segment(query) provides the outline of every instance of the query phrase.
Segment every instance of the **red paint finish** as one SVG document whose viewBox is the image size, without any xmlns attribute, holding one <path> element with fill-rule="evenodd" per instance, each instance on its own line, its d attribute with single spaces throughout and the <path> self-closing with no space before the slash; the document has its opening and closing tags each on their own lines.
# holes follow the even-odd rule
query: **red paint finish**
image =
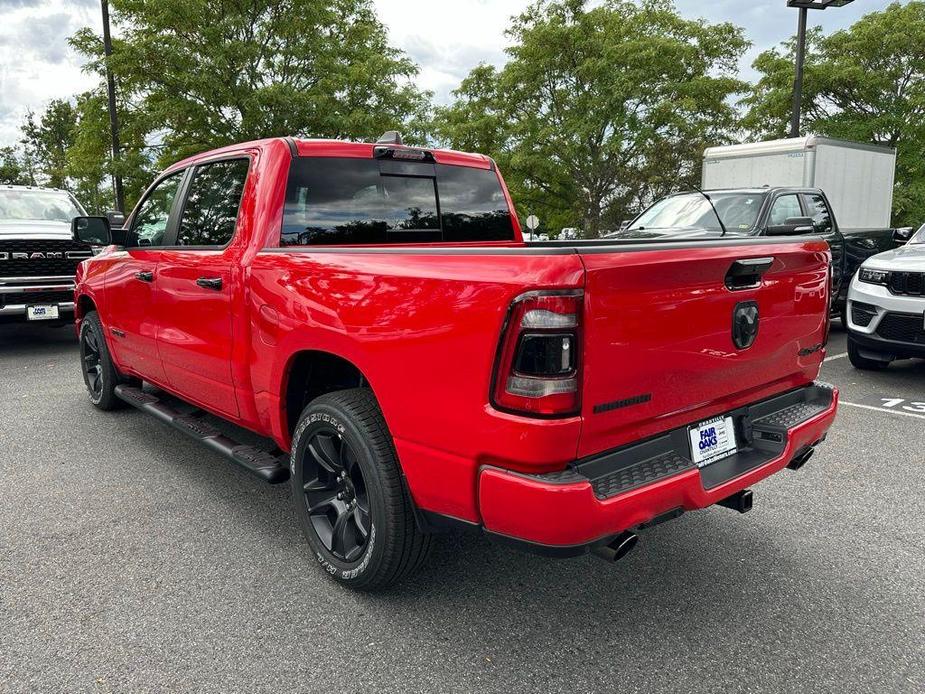
<svg viewBox="0 0 925 694">
<path fill-rule="evenodd" d="M 253 340 L 252 377 L 256 390 L 279 393 L 291 356 L 307 349 L 337 354 L 358 366 L 374 391 L 396 442 L 413 497 L 421 506 L 476 521 L 475 492 L 479 465 L 490 464 L 533 472 L 561 468 L 575 458 L 580 422 L 577 418 L 547 423 L 497 412 L 488 405 L 491 379 L 501 328 L 511 302 L 529 286 L 572 287 L 582 283 L 583 271 L 578 256 L 410 255 L 398 249 L 392 254 L 327 253 L 259 253 L 250 269 L 251 310 L 263 305 L 278 307 L 279 321 L 277 344 L 270 348 L 261 340 Z"/>
<path fill-rule="evenodd" d="M 744 247 L 699 247 L 628 252 L 586 252 L 579 248 L 526 249 L 515 217 L 513 242 L 474 244 L 429 244 L 426 254 L 416 247 L 279 249 L 287 177 L 293 155 L 320 157 L 373 157 L 374 144 L 275 139 L 233 146 L 193 157 L 171 167 L 167 173 L 188 171 L 199 164 L 243 154 L 252 160 L 234 238 L 226 248 L 111 249 L 81 265 L 76 296 L 97 306 L 117 366 L 289 448 L 290 430 L 285 395 L 292 364 L 304 352 L 326 352 L 354 364 L 378 399 L 393 438 L 412 497 L 420 508 L 475 522 L 506 534 L 549 543 L 569 543 L 606 534 L 625 522 L 656 515 L 664 502 L 682 497 L 691 508 L 713 499 L 686 476 L 605 504 L 596 503 L 585 488 L 548 489 L 514 473 L 534 474 L 562 470 L 572 461 L 812 382 L 825 353 L 798 358 L 797 351 L 824 341 L 828 253 L 825 244 L 811 240 Z M 534 290 L 583 296 L 577 337 L 579 389 L 564 417 L 535 418 L 497 409 L 491 403 L 503 327 L 514 299 Z M 776 261 L 761 288 L 733 294 L 723 287 L 723 276 L 737 258 L 773 256 Z M 730 335 L 734 306 L 744 300 L 758 300 L 762 311 L 761 334 L 752 350 L 735 352 Z M 491 170 L 493 163 L 485 156 L 436 151 L 437 163 Z M 596 405 L 647 394 L 652 397 L 645 405 L 594 415 Z M 579 515 L 566 524 L 540 516 L 557 508 Z M 195 283 L 201 277 L 222 279 L 221 290 L 204 289 Z M 138 281 L 138 272 L 153 272 L 154 282 Z M 814 422 L 813 431 L 824 431 L 831 419 Z M 776 462 L 761 469 L 763 475 L 779 469 Z"/>
<path fill-rule="evenodd" d="M 136 373 L 148 375 L 155 381 L 165 381 L 163 368 L 156 342 L 157 325 L 155 311 L 155 284 L 138 279 L 140 273 L 151 273 L 151 277 L 156 277 L 162 251 L 133 249 L 129 251 L 119 251 L 100 258 L 99 265 L 109 266 L 109 271 L 95 278 L 95 294 L 102 299 L 102 314 L 114 360 Z M 87 263 L 94 268 L 98 263 Z"/>
<path fill-rule="evenodd" d="M 702 488 L 699 470 L 692 470 L 603 501 L 596 497 L 589 483 L 562 485 L 551 485 L 503 470 L 485 467 L 480 476 L 479 500 L 482 520 L 486 529 L 495 533 L 547 546 L 573 546 L 589 544 L 650 521 L 657 516 L 679 508 L 690 511 L 708 507 L 782 470 L 799 450 L 818 441 L 830 427 L 836 416 L 838 393 L 828 410 L 790 431 L 788 445 L 780 457 L 741 476 L 709 490 Z"/>
<path fill-rule="evenodd" d="M 787 245 L 692 249 L 680 253 L 650 252 L 583 255 L 587 274 L 583 427 L 578 456 L 585 457 L 603 449 L 618 447 L 697 420 L 703 420 L 811 381 L 817 374 L 825 355 L 823 350 L 798 359 L 801 350 L 825 342 L 828 287 L 828 248 L 825 242 L 809 241 Z M 724 285 L 725 275 L 736 259 L 774 257 L 774 264 L 757 289 L 730 292 Z M 737 350 L 731 338 L 733 314 L 738 303 L 757 300 L 761 312 L 760 329 L 755 343 L 748 350 Z M 593 416 L 593 407 L 640 396 L 650 396 L 646 403 Z"/>
<path fill-rule="evenodd" d="M 194 396 L 197 403 L 221 414 L 235 417 L 239 414 L 232 373 L 232 348 L 234 344 L 232 326 L 232 303 L 236 274 L 231 251 L 198 250 L 194 251 L 168 250 L 163 252 L 158 267 L 156 281 L 158 301 L 155 307 L 158 349 L 167 381 L 173 390 L 187 392 Z M 199 278 L 222 280 L 223 289 L 218 291 L 201 288 L 197 283 Z"/>
</svg>

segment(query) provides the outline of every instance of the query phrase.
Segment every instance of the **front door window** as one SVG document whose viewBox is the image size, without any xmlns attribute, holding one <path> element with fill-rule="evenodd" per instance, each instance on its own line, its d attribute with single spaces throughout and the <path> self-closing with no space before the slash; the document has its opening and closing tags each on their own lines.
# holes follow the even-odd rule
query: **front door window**
<svg viewBox="0 0 925 694">
<path fill-rule="evenodd" d="M 165 245 L 165 240 L 170 214 L 176 198 L 183 176 L 183 172 L 178 172 L 167 177 L 157 184 L 142 203 L 133 221 L 131 245 L 142 247 L 155 247 Z"/>
</svg>

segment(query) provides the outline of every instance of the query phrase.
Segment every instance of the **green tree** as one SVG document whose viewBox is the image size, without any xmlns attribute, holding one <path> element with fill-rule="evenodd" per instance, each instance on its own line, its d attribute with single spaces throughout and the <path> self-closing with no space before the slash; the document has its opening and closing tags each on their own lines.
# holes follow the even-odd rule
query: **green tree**
<svg viewBox="0 0 925 694">
<path fill-rule="evenodd" d="M 773 48 L 760 54 L 753 63 L 753 68 L 761 75 L 740 103 L 746 110 L 741 124 L 749 139 L 758 140 L 789 138 L 795 76 L 796 37 L 785 42 L 780 48 Z M 821 77 L 820 54 L 823 37 L 821 27 L 810 28 L 807 35 L 802 111 L 803 115 L 803 125 L 814 121 L 822 114 L 819 96 Z"/>
<path fill-rule="evenodd" d="M 111 65 L 120 90 L 133 111 L 143 114 L 159 152 L 159 166 L 207 148 L 268 136 L 295 135 L 347 138 L 374 138 L 383 131 L 418 121 L 427 110 L 428 99 L 411 83 L 418 69 L 407 57 L 389 45 L 386 30 L 376 18 L 370 0 L 183 0 L 167 3 L 142 0 L 113 1 L 114 18 L 120 29 L 120 38 L 115 40 Z M 73 36 L 71 44 L 91 60 L 90 69 L 103 70 L 101 41 L 88 28 Z"/>
<path fill-rule="evenodd" d="M 507 124 L 512 108 L 506 101 L 502 92 L 498 72 L 494 66 L 483 63 L 474 68 L 453 93 L 456 103 L 450 108 L 437 109 L 432 124 L 433 134 L 439 139 L 452 142 L 453 146 L 461 150 L 484 153 L 492 153 L 497 157 L 506 151 L 510 144 L 511 137 Z"/>
<path fill-rule="evenodd" d="M 0 184 L 24 185 L 28 183 L 27 177 L 20 159 L 20 154 L 15 147 L 11 146 L 0 147 Z"/>
<path fill-rule="evenodd" d="M 27 113 L 21 128 L 21 149 L 2 150 L 2 176 L 27 184 L 69 189 L 89 211 L 101 213 L 114 207 L 111 179 L 114 166 L 111 160 L 109 123 L 105 91 L 101 88 L 76 96 L 75 103 L 65 100 L 52 100 L 41 114 Z M 119 167 L 125 178 L 128 203 L 133 205 L 153 176 L 151 157 L 145 145 L 147 125 L 138 126 L 139 118 L 129 111 L 124 117 L 122 136 L 127 147 Z"/>
<path fill-rule="evenodd" d="M 438 110 L 434 123 L 437 138 L 453 146 L 479 144 L 505 163 L 517 204 L 542 215 L 553 226 L 581 226 L 585 237 L 593 237 L 655 196 L 697 180 L 704 144 L 726 141 L 736 124 L 736 112 L 727 99 L 745 88 L 734 76 L 737 62 L 747 46 L 741 30 L 729 24 L 714 25 L 681 19 L 670 0 L 609 0 L 589 8 L 583 0 L 539 1 L 514 20 L 508 34 L 512 42 L 507 65 L 499 72 L 480 65 L 463 84 L 451 106 Z"/>
<path fill-rule="evenodd" d="M 67 188 L 67 175 L 66 166 L 67 152 L 74 140 L 77 116 L 76 111 L 69 101 L 61 99 L 52 100 L 38 119 L 33 112 L 28 113 L 22 125 L 23 144 L 38 172 L 38 181 L 43 185 L 56 188 Z"/>
<path fill-rule="evenodd" d="M 111 158 L 111 135 L 105 86 L 97 89 L 80 95 L 77 99 L 78 124 L 74 141 L 68 152 L 67 169 L 72 181 L 74 195 L 88 208 L 98 213 L 113 209 L 115 205 L 112 183 L 113 172 L 117 170 L 122 174 L 127 208 L 124 212 L 129 212 L 155 175 L 152 149 L 147 146 L 148 122 L 144 115 L 119 103 L 122 148 L 121 159 L 116 167 Z"/>
<path fill-rule="evenodd" d="M 882 11 L 868 14 L 851 27 L 826 37 L 816 32 L 810 44 L 804 101 L 806 105 L 803 126 L 804 132 L 894 147 L 898 149 L 897 176 L 894 200 L 894 225 L 919 225 L 925 221 L 925 2 L 914 0 L 905 4 L 895 2 Z M 745 122 L 752 135 L 758 137 L 776 137 L 787 130 L 794 73 L 791 42 L 783 51 L 774 49 L 759 56 L 754 67 L 762 74 L 752 93 L 744 102 L 748 109 Z"/>
</svg>

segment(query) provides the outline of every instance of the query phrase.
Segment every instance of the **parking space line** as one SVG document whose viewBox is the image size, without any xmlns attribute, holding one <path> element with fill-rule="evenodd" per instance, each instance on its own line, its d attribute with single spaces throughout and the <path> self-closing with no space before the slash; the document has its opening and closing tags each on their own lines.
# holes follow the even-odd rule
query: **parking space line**
<svg viewBox="0 0 925 694">
<path fill-rule="evenodd" d="M 841 400 L 839 404 L 845 406 L 874 411 L 889 414 L 903 416 L 925 420 L 925 415 L 893 410 L 866 405 L 848 402 Z"/>
<path fill-rule="evenodd" d="M 844 353 L 842 354 L 834 355 L 826 358 L 823 362 L 828 362 L 848 357 L 848 353 Z"/>
</svg>

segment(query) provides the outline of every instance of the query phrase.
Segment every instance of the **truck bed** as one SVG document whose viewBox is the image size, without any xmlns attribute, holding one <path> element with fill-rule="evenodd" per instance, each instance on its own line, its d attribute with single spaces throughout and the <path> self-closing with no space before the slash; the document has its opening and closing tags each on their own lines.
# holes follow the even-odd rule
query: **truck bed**
<svg viewBox="0 0 925 694">
<path fill-rule="evenodd" d="M 417 500 L 424 507 L 472 520 L 478 517 L 475 498 L 460 498 L 459 488 L 474 489 L 477 469 L 484 464 L 533 473 L 560 470 L 576 459 L 601 452 L 812 383 L 824 356 L 830 257 L 826 242 L 812 238 L 789 239 L 730 238 L 711 241 L 602 241 L 505 245 L 282 248 L 259 252 L 251 268 L 254 302 L 290 309 L 275 326 L 257 325 L 271 334 L 254 341 L 258 364 L 276 362 L 273 369 L 256 369 L 254 389 L 272 391 L 301 335 L 311 334 L 313 348 L 344 356 L 359 365 L 381 403 Z M 536 422 L 525 430 L 521 418 L 493 410 L 489 403 L 500 335 L 510 303 L 527 289 L 580 288 L 584 290 L 583 387 L 580 417 Z M 730 338 L 735 306 L 750 301 L 759 302 L 761 327 L 754 347 L 737 351 Z M 726 273 L 738 259 L 773 258 L 773 263 L 759 287 L 735 291 L 725 288 Z"/>
</svg>

